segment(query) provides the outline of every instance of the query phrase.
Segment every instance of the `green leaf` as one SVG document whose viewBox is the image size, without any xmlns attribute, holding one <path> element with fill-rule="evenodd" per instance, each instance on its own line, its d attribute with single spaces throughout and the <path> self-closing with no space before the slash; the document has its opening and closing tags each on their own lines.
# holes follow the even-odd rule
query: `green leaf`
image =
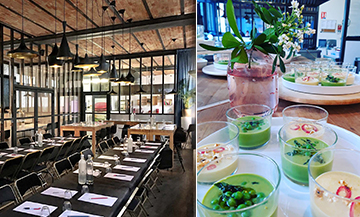
<svg viewBox="0 0 360 217">
<path fill-rule="evenodd" d="M 233 5 L 232 0 L 228 0 L 226 6 L 226 12 L 228 21 L 230 26 L 234 33 L 240 40 L 244 42 L 244 41 L 241 36 L 237 26 L 236 21 L 234 9 Z"/>
<path fill-rule="evenodd" d="M 265 40 L 266 39 L 266 35 L 263 33 L 261 34 L 254 40 L 253 44 L 256 45 L 262 44 Z"/>
<path fill-rule="evenodd" d="M 253 28 L 250 33 L 250 38 L 252 41 L 255 37 L 257 32 L 257 30 L 255 26 L 254 24 L 253 27 Z"/>
<path fill-rule="evenodd" d="M 248 57 L 246 52 L 245 49 L 242 48 L 240 51 L 240 54 L 235 57 L 236 58 L 231 59 L 231 62 L 244 63 L 248 63 Z"/>
<path fill-rule="evenodd" d="M 223 36 L 222 41 L 223 46 L 226 48 L 234 48 L 240 45 L 241 44 L 230 32 L 226 32 Z"/>
<path fill-rule="evenodd" d="M 268 52 L 264 50 L 261 46 L 257 45 L 254 45 L 255 48 L 265 54 L 268 55 Z"/>
<path fill-rule="evenodd" d="M 266 8 L 262 7 L 261 10 L 263 14 L 265 19 L 264 21 L 266 20 L 268 24 L 272 24 L 273 19 L 274 19 L 273 17 Z"/>
<path fill-rule="evenodd" d="M 205 44 L 199 44 L 201 47 L 207 50 L 214 51 L 218 51 L 230 49 L 228 48 L 218 47 L 212 46 Z"/>
<path fill-rule="evenodd" d="M 278 56 L 276 56 L 273 62 L 272 67 L 272 74 L 275 72 L 277 60 L 278 58 Z"/>
<path fill-rule="evenodd" d="M 261 47 L 265 49 L 263 50 L 265 50 L 269 53 L 276 54 L 278 53 L 276 47 L 270 44 L 264 43 L 266 44 L 262 44 Z"/>
<path fill-rule="evenodd" d="M 286 71 L 285 66 L 285 65 L 282 59 L 283 58 L 279 58 L 280 62 L 280 68 L 281 72 L 285 73 L 285 69 Z"/>
<path fill-rule="evenodd" d="M 240 49 L 242 49 L 244 48 L 240 46 L 238 47 L 237 47 L 232 51 L 231 55 L 231 59 L 233 59 L 237 56 Z M 235 62 L 231 62 L 231 69 L 233 69 Z"/>
<path fill-rule="evenodd" d="M 269 7 L 269 12 L 273 15 L 275 16 L 273 17 L 280 18 L 284 16 L 281 14 L 281 13 L 268 3 L 266 4 L 268 4 L 270 8 Z"/>
<path fill-rule="evenodd" d="M 269 37 L 269 41 L 272 43 L 276 43 L 278 41 L 278 37 L 276 35 L 272 35 Z"/>
<path fill-rule="evenodd" d="M 285 58 L 288 59 L 292 56 L 292 55 L 294 48 L 292 47 L 291 46 L 290 51 L 287 57 Z"/>
</svg>

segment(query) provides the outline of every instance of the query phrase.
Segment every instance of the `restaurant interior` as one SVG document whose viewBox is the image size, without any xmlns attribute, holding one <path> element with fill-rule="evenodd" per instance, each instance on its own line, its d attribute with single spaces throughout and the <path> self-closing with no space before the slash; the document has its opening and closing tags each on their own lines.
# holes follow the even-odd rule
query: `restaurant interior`
<svg viewBox="0 0 360 217">
<path fill-rule="evenodd" d="M 167 1 L 145 0 L 15 0 L 0 2 L 0 135 L 0 216 L 191 216 L 195 212 L 192 197 L 195 187 L 195 176 L 193 169 L 195 143 L 196 103 L 196 5 L 194 0 L 175 0 Z"/>
</svg>

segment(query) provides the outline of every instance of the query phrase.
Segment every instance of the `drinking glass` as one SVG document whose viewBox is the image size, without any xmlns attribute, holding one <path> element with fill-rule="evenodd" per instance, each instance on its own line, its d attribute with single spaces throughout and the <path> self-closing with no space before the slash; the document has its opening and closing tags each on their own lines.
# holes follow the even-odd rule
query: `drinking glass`
<svg viewBox="0 0 360 217">
<path fill-rule="evenodd" d="M 360 197 L 354 192 L 358 190 L 358 184 L 360 181 L 360 167 L 358 166 L 360 163 L 360 152 L 356 150 L 331 148 L 327 149 L 324 149 L 315 154 L 310 160 L 308 168 L 309 176 L 310 208 L 313 217 L 320 217 L 325 216 L 329 217 L 348 216 L 351 212 L 355 212 L 349 216 L 358 216 L 359 212 L 357 209 L 360 202 Z"/>
<path fill-rule="evenodd" d="M 197 173 L 197 202 L 198 212 L 200 217 L 220 217 L 227 216 L 248 217 L 252 216 L 257 217 L 270 217 L 277 216 L 277 212 L 279 193 L 279 187 L 281 179 L 280 169 L 276 162 L 269 157 L 264 155 L 251 153 L 238 153 L 228 154 L 209 163 Z M 217 187 L 220 183 L 224 183 L 242 188 L 251 188 L 254 190 L 251 194 L 243 191 L 242 198 L 238 199 L 234 195 L 234 191 L 229 189 L 231 192 L 230 196 L 235 203 L 230 204 L 230 199 L 225 203 L 223 195 L 226 190 L 222 191 Z M 218 175 L 216 182 L 216 186 L 212 183 L 202 182 L 199 178 L 205 175 L 206 170 L 214 170 L 213 165 L 215 161 L 223 161 L 226 166 L 221 168 L 216 175 Z M 244 202 L 241 200 L 247 193 L 250 198 L 242 205 L 238 205 Z M 226 174 L 220 170 L 227 171 Z M 221 199 L 218 195 L 222 195 Z"/>
<path fill-rule="evenodd" d="M 226 112 L 227 120 L 232 123 L 238 126 L 239 130 L 239 137 L 238 139 L 239 143 L 239 147 L 243 149 L 255 149 L 262 146 L 266 145 L 269 141 L 271 136 L 270 127 L 271 129 L 271 118 L 273 111 L 270 107 L 266 105 L 254 104 L 246 104 L 244 105 L 236 106 L 230 109 Z"/>
<path fill-rule="evenodd" d="M 335 131 L 325 125 L 319 123 L 305 122 L 293 121 L 286 124 L 279 130 L 278 136 L 280 144 L 280 150 L 283 173 L 288 179 L 297 184 L 307 186 L 308 184 L 308 171 L 307 169 L 310 158 L 316 154 L 320 150 L 330 147 L 334 147 L 338 141 L 338 137 Z"/>
<path fill-rule="evenodd" d="M 109 162 L 104 162 L 104 165 L 106 169 L 106 173 L 111 173 L 112 172 L 111 165 L 110 166 Z"/>
<path fill-rule="evenodd" d="M 197 129 L 197 172 L 202 168 L 208 163 L 213 160 L 214 157 L 220 157 L 226 154 L 231 153 L 235 153 L 239 150 L 238 143 L 239 130 L 237 126 L 233 124 L 228 122 L 218 121 L 211 121 L 198 124 Z M 203 172 L 204 176 L 199 176 L 197 180 L 204 182 L 213 182 L 219 179 L 215 177 L 219 175 L 222 176 L 230 175 L 231 173 L 226 174 L 222 174 L 208 170 Z M 222 166 L 219 164 L 214 164 L 215 167 Z M 213 176 L 210 175 L 213 174 Z"/>
<path fill-rule="evenodd" d="M 34 149 L 34 145 L 30 145 L 30 149 Z"/>
<path fill-rule="evenodd" d="M 63 204 L 63 208 L 62 209 L 63 211 L 67 210 L 71 210 L 72 208 L 71 202 L 69 200 L 65 200 Z"/>
<path fill-rule="evenodd" d="M 334 65 L 336 66 L 329 67 L 324 69 L 321 76 L 321 85 L 324 86 L 345 86 L 347 81 L 349 70 L 349 68 L 344 67 L 341 65 Z"/>
<path fill-rule="evenodd" d="M 41 215 L 40 213 L 41 217 L 46 217 L 50 216 L 50 210 L 48 206 L 43 206 L 41 209 Z"/>
<path fill-rule="evenodd" d="M 282 112 L 282 113 L 284 124 L 286 124 L 293 121 L 304 121 L 325 124 L 327 123 L 328 113 L 326 110 L 318 106 L 302 104 L 300 105 L 294 105 L 286 107 Z"/>
<path fill-rule="evenodd" d="M 91 192 L 89 190 L 89 189 L 88 185 L 82 185 L 82 188 L 81 193 L 83 194 Z"/>
<path fill-rule="evenodd" d="M 18 153 L 18 147 L 16 145 L 13 150 L 13 153 L 16 154 Z"/>
<path fill-rule="evenodd" d="M 64 190 L 64 198 L 68 200 L 70 200 L 72 198 L 72 194 L 70 190 L 66 190 L 65 192 Z"/>
<path fill-rule="evenodd" d="M 121 163 L 119 159 L 118 154 L 117 156 L 115 153 L 114 158 L 116 158 L 115 163 L 115 165 L 120 165 Z"/>
</svg>

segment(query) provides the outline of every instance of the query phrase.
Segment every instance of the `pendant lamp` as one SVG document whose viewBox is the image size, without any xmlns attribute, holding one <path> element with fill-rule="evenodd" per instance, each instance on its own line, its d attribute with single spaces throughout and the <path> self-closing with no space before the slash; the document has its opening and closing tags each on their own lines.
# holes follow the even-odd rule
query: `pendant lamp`
<svg viewBox="0 0 360 217">
<path fill-rule="evenodd" d="M 15 49 L 8 52 L 7 51 L 7 56 L 11 58 L 23 59 L 27 59 L 27 58 L 31 59 L 36 57 L 39 56 L 39 53 L 35 51 L 28 48 L 27 47 L 24 41 L 24 38 L 23 33 L 21 36 L 21 39 L 19 47 Z M 23 14 L 24 10 L 24 0 L 22 0 L 22 33 L 24 32 L 24 18 Z"/>
<path fill-rule="evenodd" d="M 100 63 L 98 67 L 95 69 L 100 73 L 106 73 L 109 69 L 109 64 L 106 60 L 103 54 L 105 51 L 104 35 L 102 32 L 102 47 L 104 52 L 102 52 L 100 59 Z M 104 14 L 108 7 L 106 6 L 102 6 L 103 11 L 102 16 L 102 26 L 104 26 Z"/>
<path fill-rule="evenodd" d="M 119 79 L 119 78 L 115 65 L 115 59 L 113 59 L 112 69 L 111 70 L 109 76 L 109 80 L 114 82 L 115 81 Z"/>
<path fill-rule="evenodd" d="M 134 84 L 135 78 L 131 73 L 131 59 L 129 59 L 129 71 L 126 77 L 126 80 L 127 78 L 129 84 Z M 130 27 L 129 42 L 129 51 L 131 54 L 131 29 Z M 130 23 L 132 22 L 132 19 L 129 19 L 127 20 L 129 24 Z"/>
<path fill-rule="evenodd" d="M 90 69 L 90 70 L 83 73 L 83 76 L 95 76 L 102 75 L 100 74 L 93 68 Z"/>
<path fill-rule="evenodd" d="M 63 25 L 63 33 L 62 40 L 60 45 L 59 50 L 57 57 L 57 59 L 64 60 L 69 60 L 73 59 L 73 55 L 70 50 L 70 49 L 66 36 L 66 29 L 65 6 L 65 0 L 64 1 L 64 19 L 62 23 Z"/>
<path fill-rule="evenodd" d="M 79 64 L 80 62 L 80 58 L 78 54 L 78 44 L 74 45 L 76 46 L 76 53 L 73 61 L 73 65 L 71 71 L 74 72 L 80 72 L 84 69 L 76 67 L 75 65 Z"/>
<path fill-rule="evenodd" d="M 81 60 L 79 64 L 75 65 L 75 67 L 86 69 L 93 68 L 93 67 L 97 67 L 99 64 L 94 62 L 89 58 L 87 53 L 86 52 L 85 57 L 82 61 Z"/>
</svg>

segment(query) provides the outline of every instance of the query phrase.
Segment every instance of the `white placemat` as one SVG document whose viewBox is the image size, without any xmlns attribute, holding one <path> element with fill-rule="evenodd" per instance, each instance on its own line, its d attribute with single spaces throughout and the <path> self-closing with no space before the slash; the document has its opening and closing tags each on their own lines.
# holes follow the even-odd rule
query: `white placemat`
<svg viewBox="0 0 360 217">
<path fill-rule="evenodd" d="M 38 203 L 27 201 L 25 201 L 25 202 L 13 209 L 15 211 L 28 214 L 37 216 L 41 216 L 41 210 L 43 206 L 47 206 L 49 208 L 50 212 L 50 214 L 56 210 L 57 208 L 57 207 L 45 204 Z"/>
<path fill-rule="evenodd" d="M 117 165 L 112 169 L 116 169 L 130 171 L 136 172 L 141 168 L 139 167 L 127 166 L 123 165 Z"/>
<path fill-rule="evenodd" d="M 9 147 L 11 148 L 7 148 L 6 150 L 14 150 L 15 147 Z M 18 151 L 20 151 L 24 150 L 24 148 L 18 148 Z"/>
<path fill-rule="evenodd" d="M 98 177 L 101 173 L 101 171 L 99 170 L 93 170 L 93 175 L 94 177 Z M 75 174 L 78 174 L 79 173 L 79 169 L 76 170 L 72 172 Z"/>
<path fill-rule="evenodd" d="M 122 147 L 114 147 L 113 150 L 124 150 L 124 148 Z"/>
<path fill-rule="evenodd" d="M 149 142 L 144 143 L 147 145 L 153 145 L 160 146 L 161 144 L 162 143 Z"/>
<path fill-rule="evenodd" d="M 66 210 L 58 217 L 69 217 L 73 216 L 76 217 L 74 216 L 83 217 L 99 217 L 101 216 L 95 215 L 94 215 L 86 213 L 76 211 L 72 210 Z"/>
<path fill-rule="evenodd" d="M 158 149 L 158 147 L 154 146 L 141 146 L 141 148 L 152 149 Z"/>
<path fill-rule="evenodd" d="M 24 152 L 35 152 L 39 150 L 36 149 L 28 149 L 24 150 Z"/>
<path fill-rule="evenodd" d="M 132 180 L 134 176 L 124 174 L 112 173 L 108 173 L 103 177 L 109 178 L 121 180 L 126 181 L 130 181 Z"/>
<path fill-rule="evenodd" d="M 42 192 L 41 193 L 41 194 L 46 195 L 52 196 L 56 197 L 65 198 L 64 196 L 65 196 L 64 194 L 67 189 L 58 188 L 54 187 L 51 187 L 47 189 Z M 71 195 L 72 197 L 76 195 L 78 192 L 79 191 L 71 190 L 70 189 Z"/>
<path fill-rule="evenodd" d="M 16 157 L 25 156 L 23 154 L 7 154 L 6 157 Z"/>
<path fill-rule="evenodd" d="M 147 159 L 137 158 L 131 158 L 127 157 L 129 158 L 124 158 L 123 162 L 124 161 L 133 162 L 139 163 L 142 163 L 146 162 Z"/>
<path fill-rule="evenodd" d="M 119 157 L 115 158 L 117 157 L 110 156 L 102 155 L 99 157 L 97 158 L 100 159 L 112 160 L 116 160 L 120 158 Z"/>
<path fill-rule="evenodd" d="M 0 161 L 0 165 L 4 163 L 4 161 Z"/>
<path fill-rule="evenodd" d="M 62 146 L 64 144 L 62 143 L 55 143 L 51 144 L 53 143 L 48 143 L 48 145 L 55 146 Z"/>
<path fill-rule="evenodd" d="M 97 162 L 93 162 L 93 166 L 95 167 L 99 167 L 106 168 L 105 165 L 105 163 Z M 111 166 L 111 164 L 108 165 Z"/>
<path fill-rule="evenodd" d="M 8 154 L 9 153 L 1 152 L 0 154 L 0 158 L 1 157 Z"/>
<path fill-rule="evenodd" d="M 77 200 L 81 201 L 98 204 L 98 205 L 102 205 L 110 207 L 112 207 L 115 202 L 116 202 L 118 198 L 106 196 L 104 195 L 95 194 L 91 193 L 86 193 L 84 194 Z"/>
<path fill-rule="evenodd" d="M 135 152 L 142 153 L 154 153 L 154 151 L 152 150 L 146 150 L 140 149 L 136 149 Z"/>
</svg>

